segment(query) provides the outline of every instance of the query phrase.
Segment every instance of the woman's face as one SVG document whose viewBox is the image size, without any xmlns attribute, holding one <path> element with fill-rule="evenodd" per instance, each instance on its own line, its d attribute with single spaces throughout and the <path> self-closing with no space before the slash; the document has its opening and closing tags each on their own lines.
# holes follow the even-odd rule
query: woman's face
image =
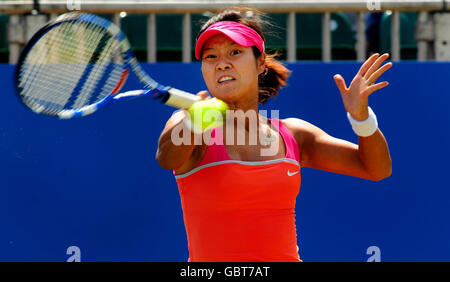
<svg viewBox="0 0 450 282">
<path fill-rule="evenodd" d="M 257 60 L 253 53 L 252 47 L 244 47 L 237 44 L 226 36 L 221 34 L 211 37 L 204 45 L 202 51 L 202 71 L 205 82 L 211 94 L 215 97 L 231 104 L 238 103 L 244 99 L 258 99 L 258 75 L 263 72 L 265 68 L 263 55 Z"/>
</svg>

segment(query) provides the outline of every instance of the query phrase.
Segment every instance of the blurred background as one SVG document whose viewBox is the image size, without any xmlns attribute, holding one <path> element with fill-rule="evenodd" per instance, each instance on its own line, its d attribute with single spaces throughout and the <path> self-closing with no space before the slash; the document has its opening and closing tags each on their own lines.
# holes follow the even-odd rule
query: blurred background
<svg viewBox="0 0 450 282">
<path fill-rule="evenodd" d="M 278 52 L 281 60 L 293 71 L 287 87 L 260 109 L 279 110 L 280 118 L 295 117 L 311 122 L 337 138 L 358 142 L 347 120 L 340 95 L 332 77 L 339 72 L 349 85 L 362 63 L 373 53 L 389 53 L 394 66 L 379 79 L 390 82 L 389 86 L 373 94 L 369 101 L 378 118 L 379 125 L 388 142 L 393 163 L 392 177 L 376 182 L 306 168 L 302 168 L 302 182 L 296 208 L 296 219 L 300 257 L 305 261 L 450 261 L 450 194 L 448 180 L 450 101 L 447 84 L 450 74 L 450 1 L 359 1 L 255 0 L 242 1 L 174 0 L 147 1 L 143 0 L 102 1 L 76 0 L 50 1 L 0 0 L 0 81 L 2 86 L 0 116 L 0 261 L 188 261 L 188 249 L 178 189 L 172 172 L 160 168 L 155 159 L 158 138 L 166 121 L 175 109 L 158 105 L 148 100 L 136 100 L 112 106 L 105 110 L 80 119 L 62 120 L 36 115 L 21 105 L 14 94 L 14 68 L 21 50 L 29 38 L 49 20 L 69 11 L 93 12 L 119 25 L 127 36 L 138 59 L 151 76 L 161 83 L 195 93 L 206 88 L 200 70 L 200 63 L 194 60 L 195 38 L 203 22 L 224 7 L 240 5 L 256 8 L 264 12 L 272 26 L 265 28 L 268 52 Z M 136 77 L 130 77 L 123 91 L 140 88 Z"/>
</svg>

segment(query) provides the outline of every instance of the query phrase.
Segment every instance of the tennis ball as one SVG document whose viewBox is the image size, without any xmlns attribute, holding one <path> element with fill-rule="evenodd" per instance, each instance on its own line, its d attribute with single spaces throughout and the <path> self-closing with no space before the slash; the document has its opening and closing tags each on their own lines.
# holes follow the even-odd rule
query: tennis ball
<svg viewBox="0 0 450 282">
<path fill-rule="evenodd" d="M 191 129 L 195 132 L 203 132 L 203 131 L 221 126 L 225 120 L 226 112 L 228 109 L 228 105 L 224 102 L 216 98 L 211 98 L 213 99 L 201 100 L 192 104 L 188 110 L 190 116 L 191 122 Z"/>
</svg>

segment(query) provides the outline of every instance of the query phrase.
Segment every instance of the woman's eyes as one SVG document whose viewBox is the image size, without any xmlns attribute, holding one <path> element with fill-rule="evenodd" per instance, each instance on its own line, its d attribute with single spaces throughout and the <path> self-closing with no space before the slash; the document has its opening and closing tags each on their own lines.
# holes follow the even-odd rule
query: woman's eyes
<svg viewBox="0 0 450 282">
<path fill-rule="evenodd" d="M 234 50 L 230 53 L 233 55 L 236 55 L 241 53 L 241 50 Z"/>
<path fill-rule="evenodd" d="M 208 54 L 206 55 L 205 55 L 203 59 L 212 59 L 217 58 L 217 56 L 213 54 Z M 241 54 L 242 52 L 241 50 L 235 49 L 237 50 L 232 50 L 230 53 L 232 56 L 235 55 Z"/>
</svg>

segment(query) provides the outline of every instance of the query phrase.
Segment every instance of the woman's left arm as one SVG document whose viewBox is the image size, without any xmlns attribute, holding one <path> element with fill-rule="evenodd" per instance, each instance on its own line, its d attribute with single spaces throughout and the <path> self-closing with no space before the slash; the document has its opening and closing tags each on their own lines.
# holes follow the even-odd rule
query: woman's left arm
<svg viewBox="0 0 450 282">
<path fill-rule="evenodd" d="M 375 133 L 367 137 L 359 137 L 359 144 L 355 144 L 351 142 L 331 136 L 321 129 L 314 125 L 300 119 L 294 118 L 283 119 L 284 125 L 292 132 L 298 144 L 300 152 L 300 165 L 303 167 L 308 167 L 331 172 L 353 176 L 374 181 L 378 181 L 391 176 L 391 161 L 387 143 L 381 131 L 378 128 Z"/>
<path fill-rule="evenodd" d="M 389 54 L 384 54 L 380 57 L 379 54 L 373 54 L 361 67 L 348 88 L 344 80 L 341 75 L 335 75 L 334 79 L 342 97 L 343 103 L 346 110 L 352 118 L 358 122 L 369 119 L 369 114 L 368 97 L 374 92 L 385 87 L 389 84 L 387 81 L 374 84 L 380 76 L 392 66 L 392 63 L 387 63 L 380 67 L 385 60 L 389 57 Z M 366 170 L 373 175 L 380 176 L 391 174 L 391 163 L 387 143 L 381 131 L 378 128 L 371 136 L 359 137 L 359 156 Z"/>
<path fill-rule="evenodd" d="M 391 160 L 387 143 L 381 131 L 378 128 L 375 133 L 367 137 L 359 137 L 359 142 L 358 151 L 359 157 L 365 168 L 367 172 L 371 175 L 375 177 L 375 180 L 380 180 L 390 176 L 392 172 L 392 167 Z"/>
<path fill-rule="evenodd" d="M 305 121 L 299 119 L 292 118 L 283 120 L 286 126 L 292 131 L 298 143 L 301 154 L 301 165 L 305 167 L 309 167 L 358 177 L 376 181 L 383 179 L 391 175 L 391 160 L 387 143 L 382 133 L 378 128 L 369 126 L 369 131 L 364 132 L 371 135 L 364 137 L 360 136 L 358 145 L 345 140 L 332 137 L 319 128 Z M 349 88 L 346 87 L 344 79 L 339 75 L 334 76 L 335 81 L 341 93 L 345 108 L 354 120 L 361 121 L 367 120 L 369 116 L 368 96 L 374 92 L 388 85 L 388 83 L 384 82 L 373 85 L 380 75 L 392 66 L 392 63 L 388 63 L 379 68 L 382 63 L 388 56 L 388 53 L 381 56 L 374 54 L 363 65 L 353 80 Z"/>
</svg>

